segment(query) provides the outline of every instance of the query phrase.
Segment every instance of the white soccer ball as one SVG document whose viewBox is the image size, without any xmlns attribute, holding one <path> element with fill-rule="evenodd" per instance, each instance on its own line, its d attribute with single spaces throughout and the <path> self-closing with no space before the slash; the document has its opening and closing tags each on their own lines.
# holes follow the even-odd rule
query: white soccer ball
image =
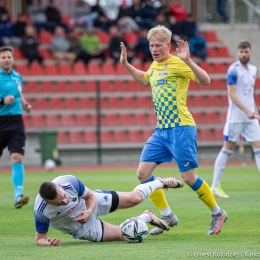
<svg viewBox="0 0 260 260">
<path fill-rule="evenodd" d="M 147 237 L 148 233 L 148 228 L 146 223 L 140 219 L 138 218 L 132 218 L 128 219 L 120 225 L 123 238 L 128 242 L 132 243 L 136 243 L 141 242 Z"/>
<path fill-rule="evenodd" d="M 56 163 L 51 159 L 47 159 L 44 163 L 44 167 L 47 171 L 51 171 L 56 167 Z"/>
</svg>

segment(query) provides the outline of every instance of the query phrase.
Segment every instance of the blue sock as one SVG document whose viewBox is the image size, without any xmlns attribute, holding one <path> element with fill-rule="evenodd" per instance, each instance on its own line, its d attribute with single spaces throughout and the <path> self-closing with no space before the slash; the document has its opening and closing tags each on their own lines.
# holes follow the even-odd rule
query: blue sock
<svg viewBox="0 0 260 260">
<path fill-rule="evenodd" d="M 24 177 L 25 173 L 24 172 L 24 168 L 23 163 L 13 163 L 12 166 L 12 181 L 14 189 L 15 199 L 22 195 L 23 189 Z"/>
<path fill-rule="evenodd" d="M 140 183 L 142 184 L 147 183 L 155 180 L 155 178 L 152 174 L 152 177 L 149 179 L 143 182 Z"/>
</svg>

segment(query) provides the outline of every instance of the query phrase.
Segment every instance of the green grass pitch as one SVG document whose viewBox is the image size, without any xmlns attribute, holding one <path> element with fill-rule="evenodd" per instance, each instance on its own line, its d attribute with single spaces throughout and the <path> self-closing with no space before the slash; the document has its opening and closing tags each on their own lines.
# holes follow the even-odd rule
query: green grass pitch
<svg viewBox="0 0 260 260">
<path fill-rule="evenodd" d="M 72 239 L 68 236 L 50 228 L 49 237 L 59 237 L 62 241 L 61 247 L 40 247 L 35 245 L 34 238 L 35 234 L 33 212 L 34 200 L 40 184 L 45 181 L 49 181 L 59 175 L 72 174 L 81 179 L 86 186 L 92 189 L 106 189 L 122 191 L 131 191 L 138 183 L 134 170 L 118 170 L 73 172 L 69 171 L 64 173 L 56 172 L 49 173 L 45 172 L 30 173 L 26 174 L 24 194 L 31 196 L 28 205 L 19 210 L 13 207 L 13 190 L 11 180 L 11 174 L 6 173 L 0 174 L 0 259 L 20 260 L 77 259 L 125 259 L 129 260 L 150 259 L 197 259 L 222 258 L 237 259 L 260 258 L 260 175 L 255 166 L 246 167 L 227 167 L 223 176 L 222 183 L 223 189 L 230 195 L 230 199 L 217 199 L 219 205 L 225 209 L 228 214 L 228 220 L 224 225 L 220 234 L 216 236 L 208 236 L 207 233 L 211 219 L 209 211 L 205 205 L 198 199 L 196 194 L 186 184 L 182 189 L 166 191 L 167 200 L 172 209 L 177 215 L 179 219 L 178 226 L 159 236 L 148 236 L 144 242 L 139 244 L 132 244 L 125 242 L 97 243 Z M 130 209 L 118 211 L 101 218 L 113 224 L 118 225 L 128 218 L 139 215 L 146 209 L 153 209 L 158 216 L 158 211 L 148 198 L 142 204 Z M 155 172 L 155 176 L 180 176 L 177 169 L 159 168 Z M 211 184 L 213 168 L 201 168 L 196 171 L 204 180 Z"/>
</svg>

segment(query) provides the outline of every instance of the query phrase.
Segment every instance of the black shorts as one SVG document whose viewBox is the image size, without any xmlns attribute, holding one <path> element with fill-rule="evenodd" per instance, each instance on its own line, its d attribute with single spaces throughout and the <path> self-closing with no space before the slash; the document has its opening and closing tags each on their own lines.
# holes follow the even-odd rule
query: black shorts
<svg viewBox="0 0 260 260">
<path fill-rule="evenodd" d="M 0 116 L 0 156 L 1 156 L 4 149 L 4 148 L 8 147 L 10 154 L 14 153 L 18 153 L 24 155 L 25 149 L 25 139 L 26 141 L 25 133 L 25 129 L 22 117 L 23 116 Z"/>
</svg>

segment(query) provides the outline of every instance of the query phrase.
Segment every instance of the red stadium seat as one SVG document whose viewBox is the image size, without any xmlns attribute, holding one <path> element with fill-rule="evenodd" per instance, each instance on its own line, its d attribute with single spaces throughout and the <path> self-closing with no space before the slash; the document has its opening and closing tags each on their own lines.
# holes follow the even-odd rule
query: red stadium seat
<svg viewBox="0 0 260 260">
<path fill-rule="evenodd" d="M 59 65 L 59 73 L 62 75 L 72 75 L 72 72 L 71 65 L 66 63 L 63 63 Z"/>
<path fill-rule="evenodd" d="M 218 129 L 214 129 L 214 134 L 215 140 L 222 141 L 220 140 L 224 140 L 223 135 L 223 128 L 216 128 Z"/>
<path fill-rule="evenodd" d="M 31 127 L 45 127 L 46 125 L 44 119 L 42 115 L 34 114 L 36 115 L 30 115 L 30 123 Z"/>
<path fill-rule="evenodd" d="M 204 33 L 206 41 L 209 42 L 217 42 L 219 41 L 217 35 L 215 31 L 207 31 Z"/>
<path fill-rule="evenodd" d="M 193 111 L 192 116 L 196 124 L 204 124 L 206 122 L 205 117 L 202 112 L 194 112 Z"/>
<path fill-rule="evenodd" d="M 94 98 L 84 97 L 80 97 L 79 100 L 79 104 L 81 109 L 96 109 L 96 100 Z"/>
<path fill-rule="evenodd" d="M 220 111 L 219 114 L 219 122 L 221 123 L 225 123 L 226 122 L 227 112 L 228 111 Z"/>
<path fill-rule="evenodd" d="M 53 59 L 52 55 L 49 49 L 44 48 L 40 48 L 39 51 L 40 55 L 42 56 L 44 60 Z"/>
<path fill-rule="evenodd" d="M 225 46 L 219 46 L 218 49 L 218 56 L 221 57 L 230 57 L 231 55 L 230 56 L 229 51 L 227 47 Z"/>
<path fill-rule="evenodd" d="M 205 62 L 201 62 L 199 65 L 200 67 L 208 73 L 211 73 L 211 67 L 209 63 Z"/>
<path fill-rule="evenodd" d="M 214 79 L 211 81 L 211 85 L 210 85 L 213 89 L 218 90 L 222 90 L 226 89 L 226 85 L 225 87 L 223 80 L 219 79 Z"/>
<path fill-rule="evenodd" d="M 29 119 L 28 115 L 24 114 L 22 118 L 23 118 L 23 122 L 25 126 L 25 127 L 29 127 L 30 126 Z"/>
<path fill-rule="evenodd" d="M 96 132 L 92 131 L 87 131 L 83 133 L 83 141 L 86 143 L 92 143 L 90 144 L 94 143 L 97 143 L 97 137 Z"/>
<path fill-rule="evenodd" d="M 101 142 L 104 143 L 113 143 L 113 140 L 112 135 L 110 131 L 102 131 L 101 134 Z"/>
<path fill-rule="evenodd" d="M 99 31 L 98 33 L 98 37 L 101 44 L 109 44 L 110 42 L 110 38 L 109 34 L 105 31 Z"/>
<path fill-rule="evenodd" d="M 85 83 L 86 91 L 89 92 L 96 92 L 96 82 L 94 81 L 88 81 Z"/>
<path fill-rule="evenodd" d="M 70 133 L 69 131 L 69 136 L 68 140 L 69 138 L 69 143 L 81 143 L 83 142 L 82 133 L 78 131 L 71 131 Z"/>
<path fill-rule="evenodd" d="M 52 82 L 45 81 L 47 82 L 43 81 L 41 87 L 41 91 L 45 93 L 54 92 L 54 90 Z"/>
<path fill-rule="evenodd" d="M 58 72 L 57 66 L 53 64 L 48 64 L 46 65 L 45 66 L 45 73 L 48 75 L 56 75 L 60 74 Z"/>
<path fill-rule="evenodd" d="M 128 73 L 126 69 L 125 69 L 121 63 L 117 63 L 116 66 L 115 73 L 118 75 L 123 75 L 121 74 L 125 75 L 128 75 Z"/>
<path fill-rule="evenodd" d="M 64 132 L 58 132 L 57 138 L 57 142 L 60 144 L 64 144 L 69 142 L 68 141 L 67 134 Z"/>
<path fill-rule="evenodd" d="M 207 107 L 206 96 L 194 96 L 194 102 L 196 107 Z"/>
<path fill-rule="evenodd" d="M 154 126 L 157 124 L 157 119 L 155 113 L 149 113 L 148 116 L 148 124 Z"/>
<path fill-rule="evenodd" d="M 119 114 L 119 121 L 121 125 L 126 126 L 132 125 L 134 122 L 133 117 L 132 115 L 128 113 L 123 113 L 125 114 Z"/>
<path fill-rule="evenodd" d="M 36 98 L 34 104 L 34 109 L 40 110 L 44 110 L 48 109 L 48 107 L 46 98 Z"/>
<path fill-rule="evenodd" d="M 44 75 L 43 69 L 41 65 L 38 63 L 32 63 L 30 67 L 30 74 L 33 75 Z"/>
<path fill-rule="evenodd" d="M 89 114 L 88 117 L 88 124 L 91 126 L 96 126 L 97 124 L 97 115 L 95 114 Z"/>
<path fill-rule="evenodd" d="M 207 50 L 207 57 L 209 58 L 213 58 L 218 57 L 218 56 L 214 47 L 209 46 Z"/>
<path fill-rule="evenodd" d="M 122 100 L 122 107 L 125 108 L 136 108 L 136 106 L 135 102 L 134 97 L 123 97 Z"/>
<path fill-rule="evenodd" d="M 83 87 L 81 82 L 77 81 L 72 81 L 71 84 L 71 91 L 73 92 L 77 92 L 78 93 L 83 92 Z"/>
<path fill-rule="evenodd" d="M 137 107 L 140 108 L 153 108 L 153 102 L 151 97 L 142 96 L 138 96 L 137 99 Z"/>
<path fill-rule="evenodd" d="M 127 44 L 131 46 L 135 46 L 137 42 L 138 38 L 136 34 L 137 33 L 131 32 L 126 32 L 124 35 L 124 39 Z"/>
<path fill-rule="evenodd" d="M 60 110 L 64 109 L 62 100 L 60 99 L 62 98 L 51 98 L 50 101 L 50 108 L 53 109 L 60 109 Z"/>
<path fill-rule="evenodd" d="M 105 114 L 103 115 L 102 116 L 101 125 L 107 126 L 108 124 L 108 126 L 111 125 L 118 125 L 119 123 L 118 119 L 116 114 Z"/>
<path fill-rule="evenodd" d="M 62 22 L 66 24 L 69 28 L 74 28 L 75 26 L 75 19 L 74 19 L 69 16 L 64 16 L 63 14 L 62 18 Z"/>
<path fill-rule="evenodd" d="M 69 92 L 67 82 L 63 81 L 57 81 L 56 84 L 56 92 L 63 93 Z"/>
<path fill-rule="evenodd" d="M 23 76 L 29 75 L 29 73 L 28 66 L 23 64 L 19 65 L 16 65 L 15 67 L 15 71 L 16 71 L 22 75 Z"/>
<path fill-rule="evenodd" d="M 46 117 L 46 126 L 51 127 L 59 127 L 60 125 L 59 119 L 58 115 L 54 114 L 47 114 Z"/>
<path fill-rule="evenodd" d="M 70 97 L 66 97 L 64 101 L 65 101 L 65 108 L 68 109 L 78 109 L 78 103 L 76 98 Z"/>
<path fill-rule="evenodd" d="M 86 75 L 86 69 L 84 64 L 82 63 L 77 62 L 77 63 L 74 64 L 73 69 L 73 74 L 78 75 Z"/>
<path fill-rule="evenodd" d="M 226 69 L 224 64 L 222 63 L 213 63 L 213 68 L 212 72 L 215 73 L 226 73 Z"/>
<path fill-rule="evenodd" d="M 99 75 L 103 74 L 101 72 L 101 68 L 99 64 L 97 63 L 89 63 L 87 67 L 86 74 L 91 75 Z"/>
<path fill-rule="evenodd" d="M 219 101 L 219 97 L 215 95 L 210 95 L 209 97 L 208 95 L 208 100 L 210 108 L 211 107 L 217 107 L 221 106 L 220 102 Z"/>
<path fill-rule="evenodd" d="M 141 134 L 139 130 L 132 130 L 128 132 L 128 140 L 131 142 L 143 142 Z"/>
<path fill-rule="evenodd" d="M 27 85 L 27 91 L 25 92 L 30 93 L 38 93 L 39 91 L 37 82 L 28 82 Z"/>
<path fill-rule="evenodd" d="M 114 132 L 114 141 L 117 142 L 127 142 L 127 135 L 125 131 L 122 130 L 118 130 Z"/>
<path fill-rule="evenodd" d="M 256 78 L 255 87 L 255 89 L 260 89 L 260 78 Z"/>
<path fill-rule="evenodd" d="M 222 95 L 224 96 L 220 96 L 220 100 L 222 107 L 227 107 L 228 105 L 228 96 L 226 95 Z"/>
<path fill-rule="evenodd" d="M 108 100 L 108 108 L 118 109 L 121 108 L 121 104 L 120 99 L 119 97 L 110 97 Z"/>
<path fill-rule="evenodd" d="M 75 117 L 75 122 L 76 126 L 88 126 L 88 118 L 86 114 L 76 114 Z"/>
<path fill-rule="evenodd" d="M 133 92 L 134 91 L 139 91 L 143 88 L 145 88 L 141 86 L 138 82 L 134 81 L 128 81 L 129 90 Z"/>
<path fill-rule="evenodd" d="M 217 112 L 206 112 L 206 118 L 205 116 L 207 123 L 212 124 L 218 124 L 219 122 L 218 116 Z"/>
<path fill-rule="evenodd" d="M 143 130 L 142 135 L 143 142 L 146 142 L 150 137 L 153 133 L 155 131 L 151 130 Z"/>
<path fill-rule="evenodd" d="M 24 58 L 19 48 L 13 48 L 14 54 L 14 58 L 15 60 L 19 60 L 24 59 Z"/>
<path fill-rule="evenodd" d="M 113 84 L 116 92 L 120 92 L 120 91 L 122 92 L 127 91 L 127 87 L 124 81 L 114 81 Z"/>
<path fill-rule="evenodd" d="M 100 91 L 103 92 L 111 92 L 112 91 L 110 81 L 101 81 L 99 82 L 100 86 L 99 84 L 100 88 Z"/>
<path fill-rule="evenodd" d="M 102 74 L 106 75 L 106 74 L 110 75 L 114 75 L 115 73 L 114 65 L 112 63 L 108 63 L 106 62 L 102 64 L 102 70 L 101 68 Z"/>
<path fill-rule="evenodd" d="M 214 140 L 212 130 L 210 129 L 200 129 L 200 137 L 202 141 L 212 141 Z"/>
<path fill-rule="evenodd" d="M 61 114 L 60 118 L 61 124 L 61 126 L 68 127 L 73 126 L 75 125 L 73 116 L 70 114 Z"/>
<path fill-rule="evenodd" d="M 52 36 L 50 32 L 48 31 L 41 31 L 39 37 L 40 43 L 43 44 L 51 44 Z"/>
<path fill-rule="evenodd" d="M 146 115 L 147 114 L 141 113 L 137 113 L 135 114 L 134 115 L 134 121 L 136 125 L 148 125 L 148 119 Z"/>
</svg>

